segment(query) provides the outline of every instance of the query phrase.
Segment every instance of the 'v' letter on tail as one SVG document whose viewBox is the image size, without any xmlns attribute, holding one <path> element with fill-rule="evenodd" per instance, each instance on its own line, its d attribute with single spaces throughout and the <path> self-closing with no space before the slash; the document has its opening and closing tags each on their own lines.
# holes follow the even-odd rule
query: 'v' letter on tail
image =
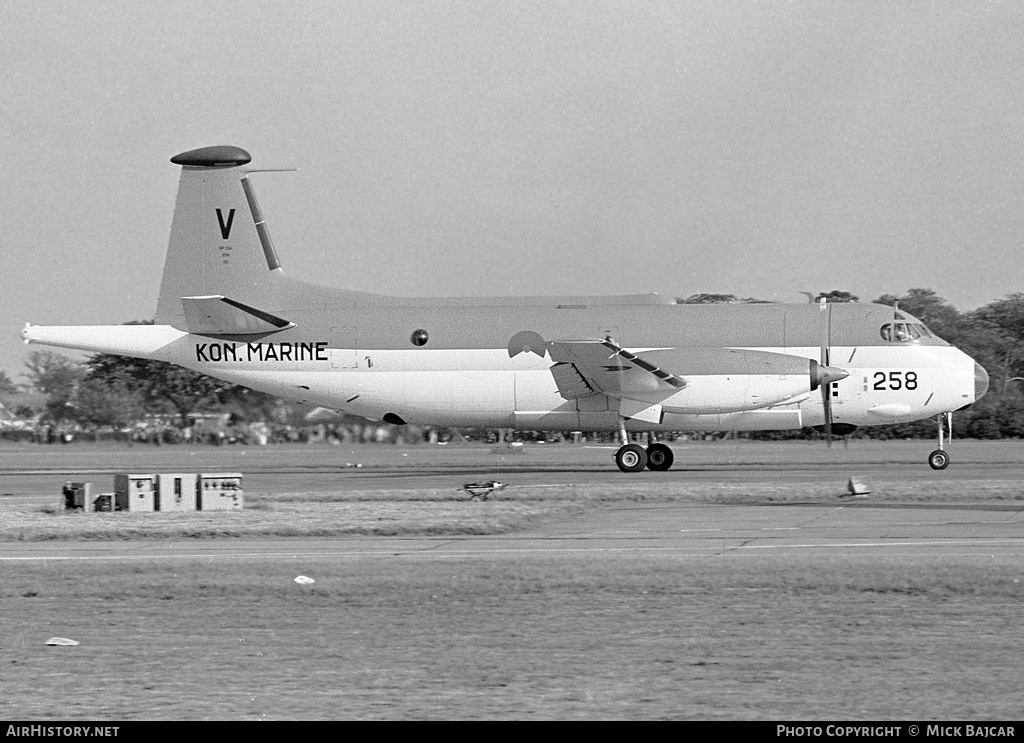
<svg viewBox="0 0 1024 743">
<path fill-rule="evenodd" d="M 222 209 L 218 208 L 216 210 L 217 218 L 221 234 L 222 240 L 228 240 L 229 238 L 236 210 L 233 208 L 229 210 L 227 220 L 225 221 L 222 213 Z"/>
</svg>

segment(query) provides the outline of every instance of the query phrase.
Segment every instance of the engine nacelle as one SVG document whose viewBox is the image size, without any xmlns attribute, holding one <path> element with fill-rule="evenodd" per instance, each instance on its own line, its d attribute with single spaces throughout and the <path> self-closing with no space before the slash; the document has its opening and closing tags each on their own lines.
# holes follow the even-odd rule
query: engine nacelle
<svg viewBox="0 0 1024 743">
<path fill-rule="evenodd" d="M 701 349 L 650 351 L 642 354 L 645 360 L 684 379 L 687 386 L 677 390 L 651 390 L 653 377 L 638 369 L 630 371 L 622 386 L 623 397 L 653 404 L 660 404 L 665 412 L 694 414 L 721 413 L 755 410 L 785 403 L 796 403 L 821 386 L 845 378 L 849 374 L 842 370 L 820 365 L 814 359 L 777 353 L 736 349 L 708 348 Z"/>
</svg>

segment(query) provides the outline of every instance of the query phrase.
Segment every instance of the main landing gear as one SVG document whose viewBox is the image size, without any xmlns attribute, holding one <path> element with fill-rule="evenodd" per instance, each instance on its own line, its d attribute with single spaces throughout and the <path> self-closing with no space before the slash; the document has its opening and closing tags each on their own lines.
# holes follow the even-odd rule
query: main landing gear
<svg viewBox="0 0 1024 743">
<path fill-rule="evenodd" d="M 667 445 L 660 443 L 655 443 L 645 448 L 637 444 L 625 444 L 617 450 L 614 457 L 616 464 L 621 471 L 631 473 L 643 471 L 645 468 L 654 471 L 667 471 L 672 466 L 674 459 L 673 451 Z"/>
<path fill-rule="evenodd" d="M 938 427 L 938 448 L 930 453 L 928 457 L 928 462 L 931 468 L 937 470 L 943 470 L 949 465 L 950 459 L 948 453 L 944 450 L 945 436 L 945 430 L 948 428 L 950 438 L 952 438 L 952 412 L 942 415 L 936 416 Z"/>
<path fill-rule="evenodd" d="M 662 443 L 654 443 L 645 448 L 637 444 L 630 444 L 623 425 L 620 429 L 620 436 L 623 444 L 616 452 L 614 456 L 616 464 L 621 471 L 629 473 L 642 472 L 645 468 L 655 471 L 666 471 L 673 465 L 674 455 L 670 447 Z"/>
</svg>

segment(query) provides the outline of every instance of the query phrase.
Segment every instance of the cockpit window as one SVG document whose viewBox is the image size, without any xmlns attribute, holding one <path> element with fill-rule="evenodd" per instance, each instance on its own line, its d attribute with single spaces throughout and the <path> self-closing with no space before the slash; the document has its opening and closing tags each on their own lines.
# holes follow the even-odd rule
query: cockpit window
<svg viewBox="0 0 1024 743">
<path fill-rule="evenodd" d="M 918 340 L 924 337 L 932 337 L 932 334 L 922 324 L 898 322 L 896 323 L 887 323 L 881 327 L 880 334 L 883 340 L 894 342 L 910 342 Z"/>
</svg>

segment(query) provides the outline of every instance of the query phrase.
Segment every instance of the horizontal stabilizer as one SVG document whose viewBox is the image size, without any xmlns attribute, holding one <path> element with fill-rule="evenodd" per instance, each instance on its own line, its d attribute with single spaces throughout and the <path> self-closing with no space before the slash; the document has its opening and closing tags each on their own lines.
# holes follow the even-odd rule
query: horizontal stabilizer
<svg viewBox="0 0 1024 743">
<path fill-rule="evenodd" d="M 292 322 L 219 295 L 212 296 L 188 297 L 181 298 L 188 332 L 201 335 L 251 335 L 277 332 L 296 326 Z"/>
</svg>

